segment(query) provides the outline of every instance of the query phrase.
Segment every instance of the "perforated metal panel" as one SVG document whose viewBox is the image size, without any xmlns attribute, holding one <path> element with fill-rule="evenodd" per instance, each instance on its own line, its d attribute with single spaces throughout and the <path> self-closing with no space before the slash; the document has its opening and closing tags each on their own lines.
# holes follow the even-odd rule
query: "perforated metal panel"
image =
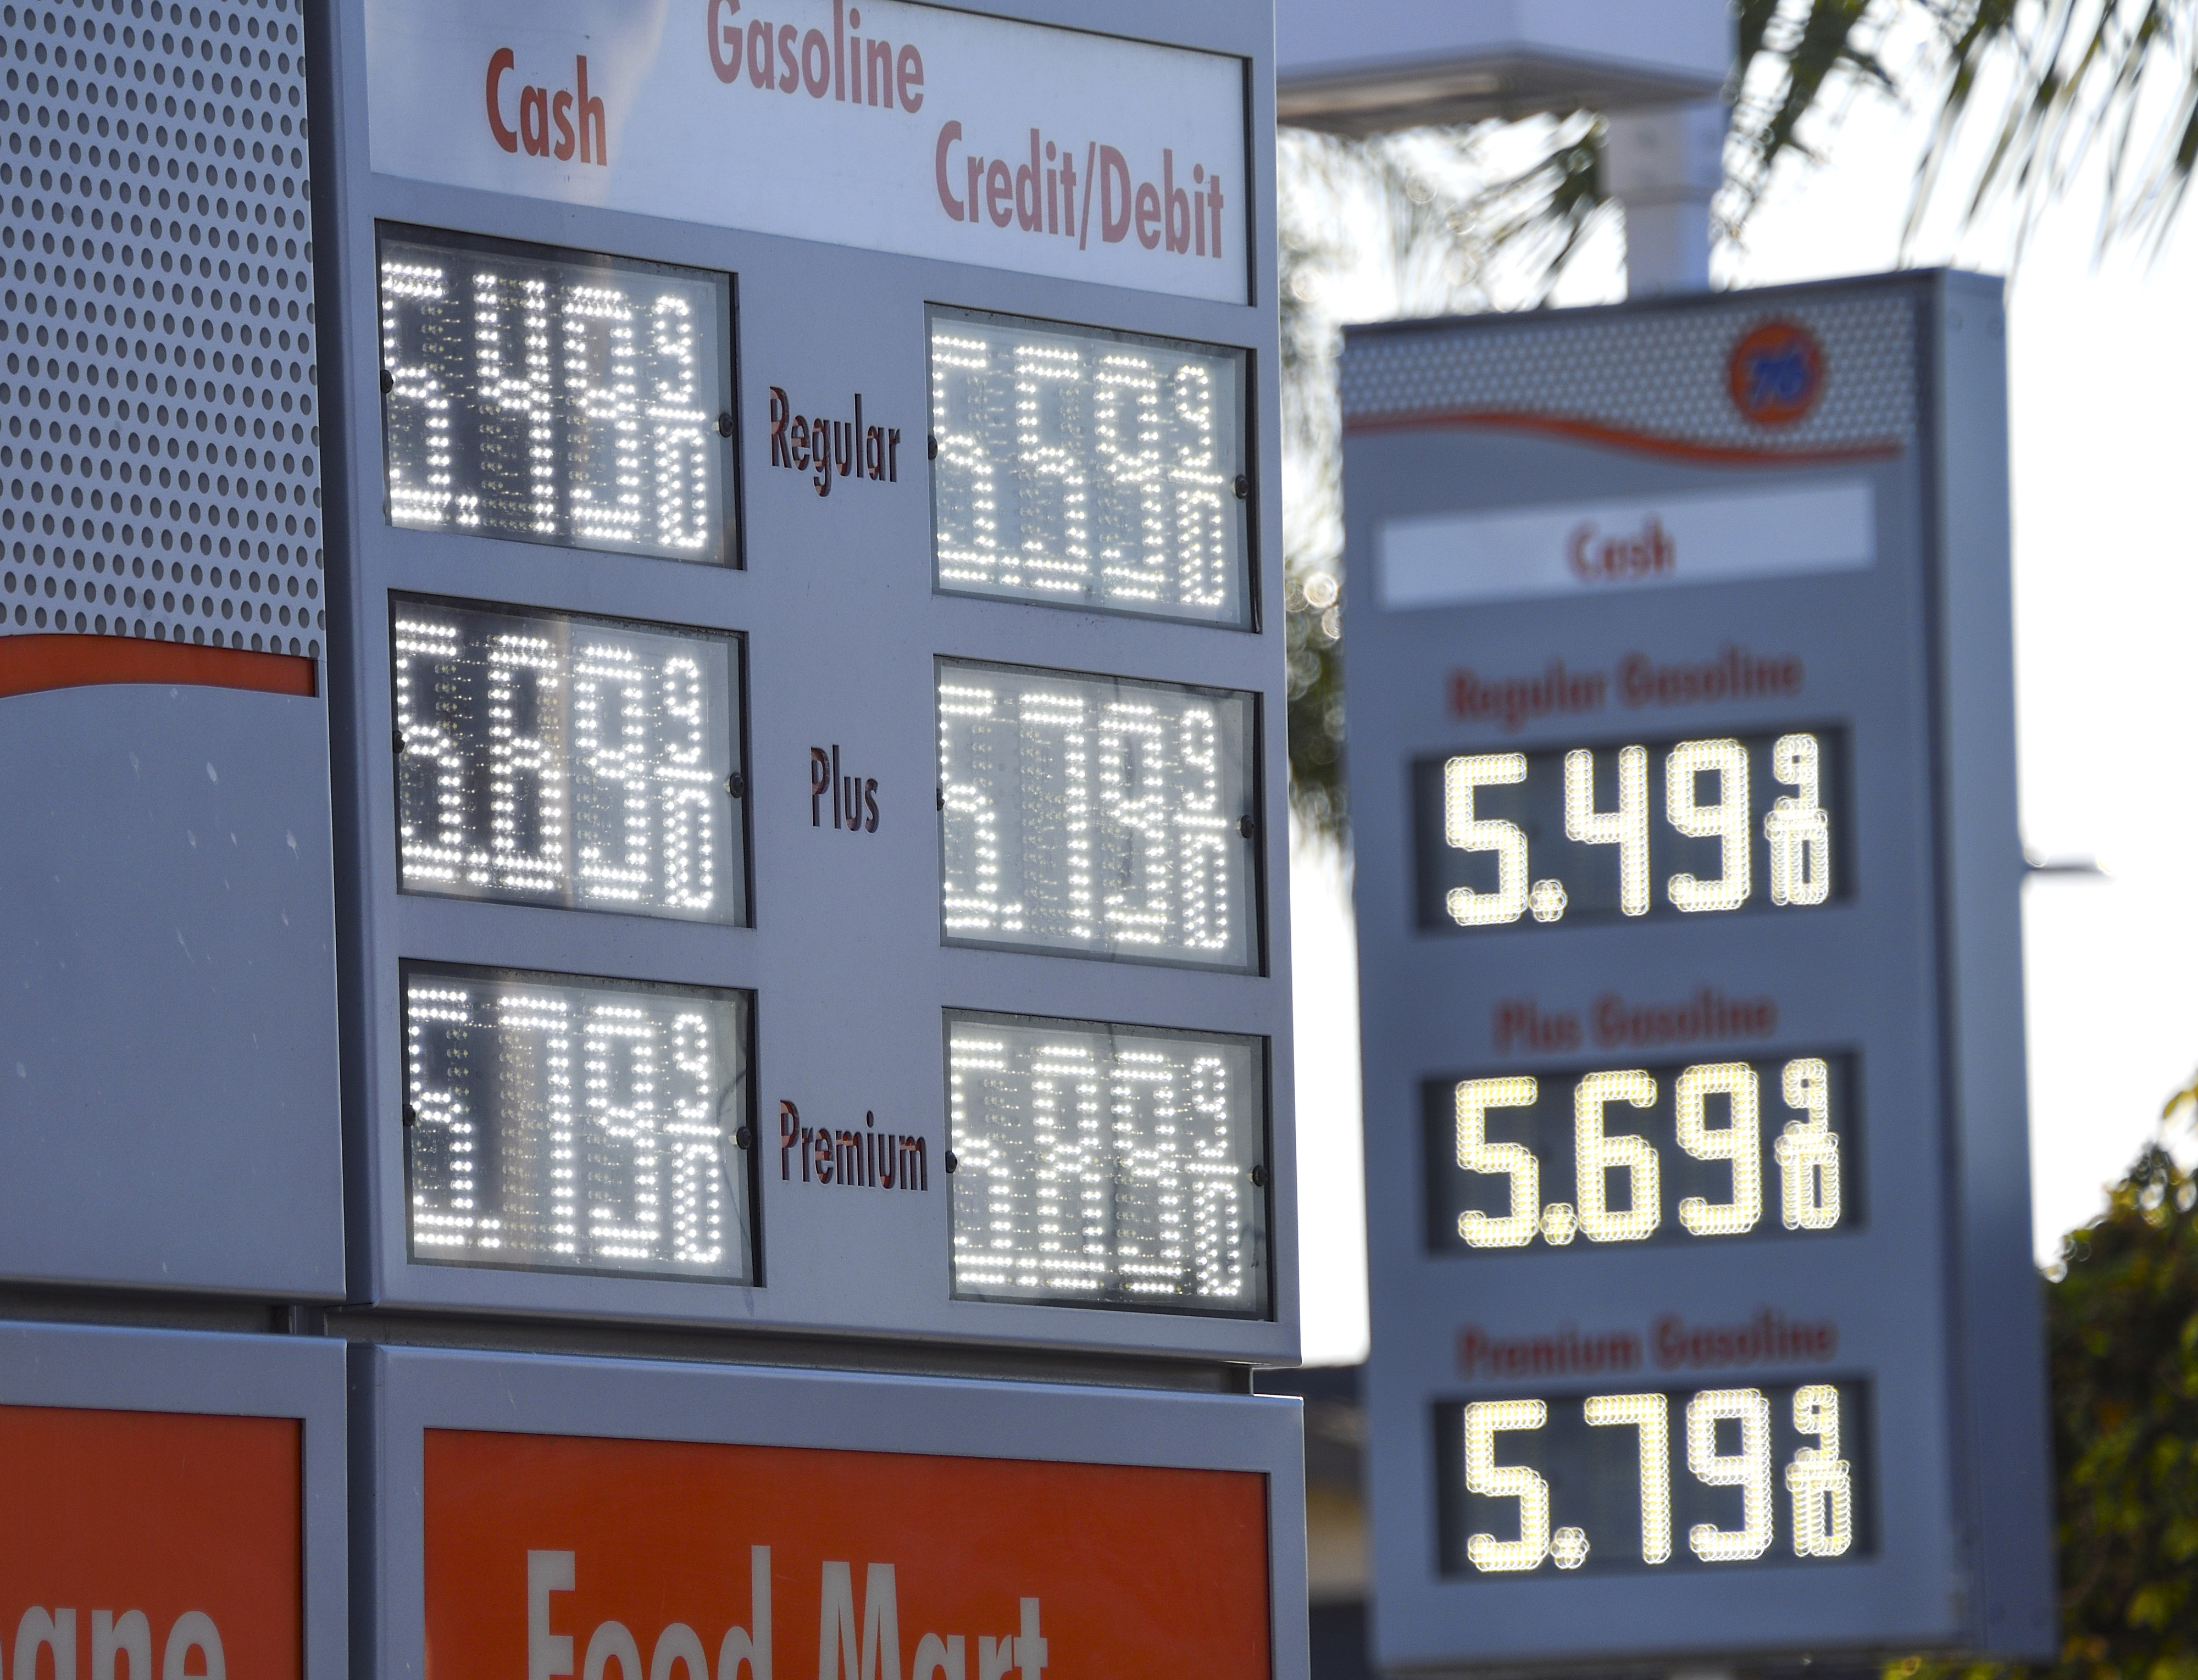
<svg viewBox="0 0 2198 1680">
<path fill-rule="evenodd" d="M 1901 448 L 1915 435 L 1914 311 L 1904 298 L 1869 298 L 1785 304 L 1773 309 L 1744 295 L 1646 319 L 1619 311 L 1598 322 L 1529 315 L 1448 334 L 1426 329 L 1387 339 L 1377 330 L 1356 338 L 1339 375 L 1345 423 L 1353 430 L 1453 421 L 1569 423 L 1636 439 L 1728 452 L 1795 457 Z M 1728 381 L 1730 358 L 1743 336 L 1771 322 L 1797 322 L 1822 345 L 1822 392 L 1804 417 L 1772 426 L 1750 420 L 1734 403 Z"/>
<path fill-rule="evenodd" d="M 58 0 L 58 3 L 0 6 L 0 324 L 6 340 L 0 410 L 0 631 L 125 635 L 319 655 L 325 623 L 301 20 L 297 0 L 225 0 L 188 6 L 160 0 Z"/>
</svg>

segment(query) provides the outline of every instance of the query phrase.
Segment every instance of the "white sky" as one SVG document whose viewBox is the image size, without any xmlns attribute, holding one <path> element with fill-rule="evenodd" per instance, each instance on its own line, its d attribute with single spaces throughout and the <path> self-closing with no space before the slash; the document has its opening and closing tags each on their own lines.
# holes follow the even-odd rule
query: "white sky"
<svg viewBox="0 0 2198 1680">
<path fill-rule="evenodd" d="M 2025 923 L 2034 1223 L 2041 1260 L 2103 1205 L 2102 1191 L 2153 1132 L 2161 1104 L 2198 1067 L 2198 723 L 2188 696 L 2198 616 L 2198 526 L 2183 505 L 2192 435 L 2188 393 L 2198 387 L 2198 206 L 2156 262 L 2131 249 L 2095 260 L 2096 198 L 2079 195 L 2049 216 L 2022 259 L 2009 298 L 2021 824 L 2033 854 L 2097 857 L 2112 878 L 2034 877 L 2027 887 Z M 1301 849 L 1294 887 L 1304 1357 L 1310 1364 L 1363 1358 L 1367 1338 L 1353 951 L 1341 868 Z M 1719 284 L 1765 284 L 1877 270 L 1894 265 L 1922 123 L 1880 102 L 1861 102 L 1831 142 L 1825 166 L 1788 176 L 1751 222 L 1745 253 L 1720 254 Z M 1922 241 L 1914 259 L 2006 270 L 2006 239 L 1990 229 L 1957 252 L 1949 237 Z M 1622 294 L 1614 253 L 1579 264 L 1561 299 L 1584 304 Z"/>
</svg>

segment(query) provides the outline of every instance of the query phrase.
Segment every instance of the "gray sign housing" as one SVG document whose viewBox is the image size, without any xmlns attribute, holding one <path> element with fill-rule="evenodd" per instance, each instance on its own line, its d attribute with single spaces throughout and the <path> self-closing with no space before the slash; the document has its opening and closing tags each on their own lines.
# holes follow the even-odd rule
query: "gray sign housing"
<svg viewBox="0 0 2198 1680">
<path fill-rule="evenodd" d="M 1250 1394 L 1249 1369 L 1298 1357 L 1270 6 L 912 5 L 676 0 L 671 5 L 415 6 L 407 0 L 35 0 L 0 11 L 0 695 L 14 793 L 0 827 L 16 887 L 0 910 L 0 1317 L 78 1321 L 13 1332 L 6 1404 L 296 1418 L 305 1445 L 305 1673 L 416 1669 L 421 1535 L 391 1478 L 425 1427 L 834 1446 L 791 1413 L 816 1394 L 873 1450 L 1247 1471 L 1266 1479 L 1271 1671 L 1305 1671 L 1295 1412 Z"/>
<path fill-rule="evenodd" d="M 2031 1657 L 2055 1649 L 2038 1284 L 2030 1256 L 2019 931 L 2002 306 L 1996 281 L 1928 273 L 1550 313 L 1353 329 L 1343 360 L 1356 896 L 1361 961 L 1374 1351 L 1369 1378 L 1377 1660 L 1399 1670 L 1941 1650 Z"/>
</svg>

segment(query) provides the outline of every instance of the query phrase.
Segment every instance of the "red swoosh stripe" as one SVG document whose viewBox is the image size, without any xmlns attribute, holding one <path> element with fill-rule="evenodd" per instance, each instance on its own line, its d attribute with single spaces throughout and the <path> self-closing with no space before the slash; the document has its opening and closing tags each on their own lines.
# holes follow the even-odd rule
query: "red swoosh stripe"
<svg viewBox="0 0 2198 1680">
<path fill-rule="evenodd" d="M 172 642 L 99 636 L 51 633 L 0 637 L 0 697 L 84 686 L 130 683 L 209 686 L 307 697 L 317 694 L 316 661 L 305 657 Z"/>
<path fill-rule="evenodd" d="M 1429 429 L 1477 428 L 1539 432 L 1590 443 L 1701 462 L 1774 466 L 1820 464 L 1897 458 L 1906 447 L 1900 439 L 1874 439 L 1840 447 L 1809 450 L 1745 447 L 1704 445 L 1574 419 L 1534 413 L 1487 410 L 1448 410 L 1364 416 L 1346 421 L 1343 429 L 1349 436 Z"/>
</svg>

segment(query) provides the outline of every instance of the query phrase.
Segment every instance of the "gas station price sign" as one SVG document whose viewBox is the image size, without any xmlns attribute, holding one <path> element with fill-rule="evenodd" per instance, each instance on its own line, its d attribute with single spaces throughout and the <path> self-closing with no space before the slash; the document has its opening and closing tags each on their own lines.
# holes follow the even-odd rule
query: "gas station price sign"
<svg viewBox="0 0 2198 1680">
<path fill-rule="evenodd" d="M 329 120 L 325 225 L 332 527 L 343 555 L 331 713 L 357 759 L 339 778 L 359 877 L 342 912 L 362 1170 L 347 1178 L 358 1299 L 396 1311 L 1287 1363 L 1297 1347 L 1288 1068 L 1281 577 L 1260 543 L 1279 523 L 1271 152 L 1271 12 L 1255 0 L 1108 18 L 1104 36 L 1008 9 L 793 0 L 782 15 L 684 0 L 661 17 L 575 0 L 511 13 L 482 0 L 370 0 L 330 15 L 330 67 L 354 96 Z M 1652 840 L 1655 869 L 1708 868 Z"/>
<path fill-rule="evenodd" d="M 1674 1067 L 1507 1073 L 1425 1084 L 1428 1241 L 1441 1251 L 1544 1250 L 1841 1230 L 1859 1223 L 1854 1067 L 1852 1056 L 1801 1055 L 1765 1061 L 1721 1061 Z"/>
<path fill-rule="evenodd" d="M 1845 737 L 1839 730 L 1817 730 L 1622 745 L 1453 754 L 1422 760 L 1414 769 L 1415 834 L 1421 925 L 1428 929 L 1486 927 L 1657 914 L 1704 915 L 1749 909 L 1811 907 L 1845 895 Z"/>
<path fill-rule="evenodd" d="M 400 863 L 407 891 L 738 924 L 746 921 L 738 638 L 728 635 L 399 596 L 392 600 Z"/>
<path fill-rule="evenodd" d="M 129 1654 L 131 1680 L 438 1668 L 664 1679 L 787 1674 L 814 1629 L 821 1672 L 986 1679 L 1133 1670 L 1148 1647 L 1230 1680 L 1305 1680 L 1302 1449 L 1297 1406 L 1251 1392 L 1249 1369 L 1298 1358 L 1284 713 L 1288 698 L 1279 530 L 1273 0 L 1065 9 L 1054 0 L 10 0 L 0 11 L 8 364 L 0 381 L 0 631 L 13 792 L 0 848 L 41 883 L 0 909 L 14 1020 L 0 1183 L 0 1283 L 67 1291 L 67 1323 L 0 1326 L 0 1448 L 14 1468 L 0 1566 L 18 1676 Z M 940 1572 L 937 1514 L 968 1506 L 984 1534 Z"/>
<path fill-rule="evenodd" d="M 429 1262 L 648 1273 L 744 1282 L 753 1275 L 748 1166 L 741 1136 L 750 1119 L 747 1073 L 750 1001 L 743 994 L 573 982 L 541 975 L 454 973 L 416 965 L 406 971 L 410 1229 L 415 1257 Z"/>
<path fill-rule="evenodd" d="M 1069 954 L 1247 970 L 1257 964 L 1256 794 L 1254 695 L 1060 672 L 940 661 L 938 681 L 942 919 L 946 940 L 1045 949 Z"/>
<path fill-rule="evenodd" d="M 1264 1067 L 1261 1045 L 1242 1038 L 1191 1037 L 1090 1024 L 949 1012 L 950 1132 L 955 1155 L 955 1293 L 959 1299 L 1060 1301 L 1255 1317 L 1268 1300 Z"/>
<path fill-rule="evenodd" d="M 1342 363 L 1352 756 L 1374 1349 L 1369 1375 L 1376 1664 L 1386 1670 L 1742 1662 L 1928 1649 L 2025 1659 L 2056 1649 L 2043 1380 L 2026 1186 L 2001 303 L 1996 282 L 1942 273 L 1352 331 Z"/>
<path fill-rule="evenodd" d="M 1520 1577 L 1546 1572 L 1618 1572 L 1823 1563 L 1867 1557 L 1874 1549 L 1867 1395 L 1858 1383 L 1813 1382 L 1666 1392 L 1604 1392 L 1474 1401 L 1436 1408 L 1443 1490 L 1441 1561 L 1458 1577 Z"/>
<path fill-rule="evenodd" d="M 380 327 L 387 517 L 398 526 L 720 563 L 732 556 L 730 277 L 591 253 L 521 247 L 433 230 L 383 226 L 379 242 Z"/>
<path fill-rule="evenodd" d="M 930 315 L 935 558 L 941 590 L 1247 627 L 1252 614 L 1244 352 L 937 308 Z"/>
</svg>

